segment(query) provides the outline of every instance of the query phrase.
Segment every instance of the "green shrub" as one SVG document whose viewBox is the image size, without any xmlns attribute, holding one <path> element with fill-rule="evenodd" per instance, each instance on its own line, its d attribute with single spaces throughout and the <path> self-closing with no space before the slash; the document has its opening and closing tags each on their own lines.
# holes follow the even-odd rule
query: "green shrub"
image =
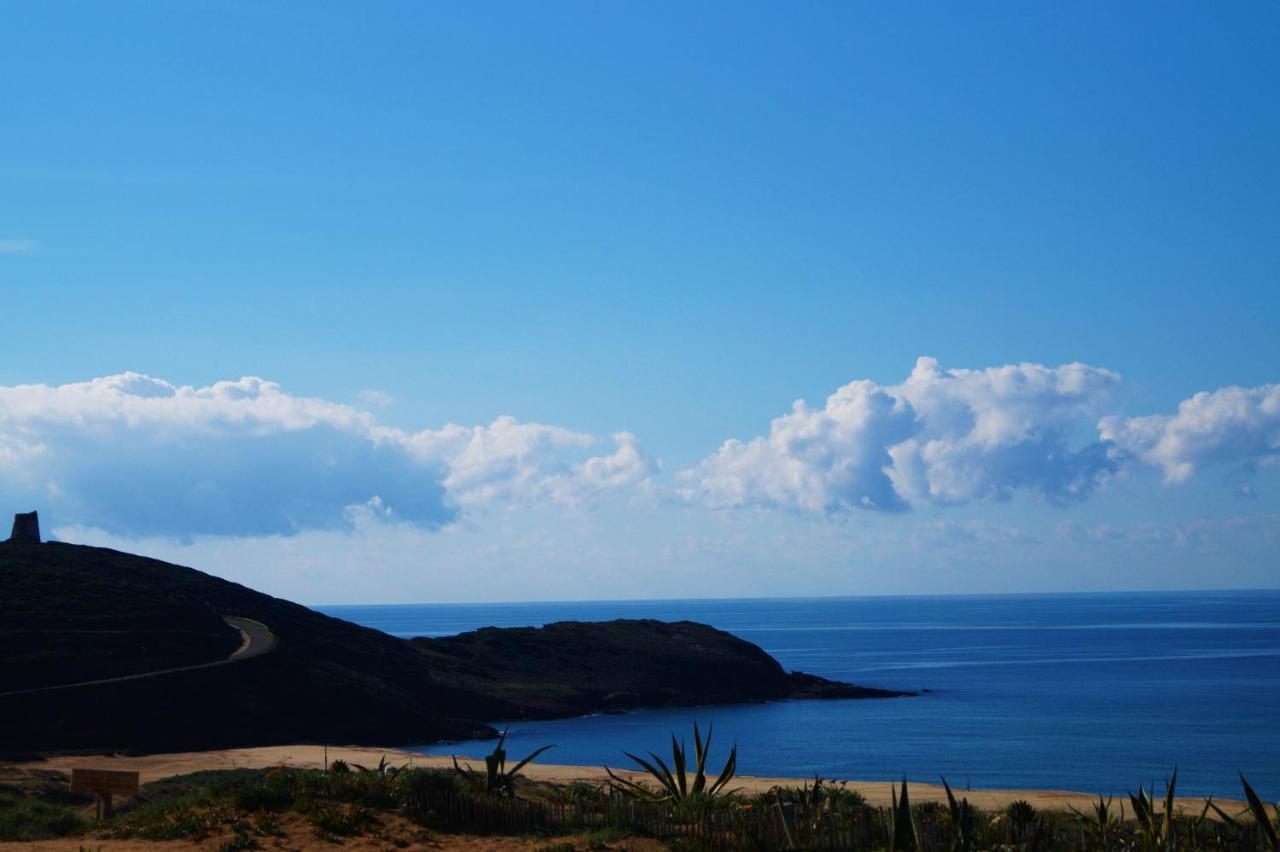
<svg viewBox="0 0 1280 852">
<path fill-rule="evenodd" d="M 134 837 L 146 840 L 172 840 L 192 838 L 213 832 L 219 824 L 218 815 L 195 809 L 188 804 L 176 804 L 163 803 L 145 805 L 115 819 L 111 827 L 111 836 L 118 838 L 129 838 Z"/>
<path fill-rule="evenodd" d="M 458 790 L 459 777 L 447 770 L 414 768 L 405 770 L 398 775 L 393 790 L 398 806 L 410 811 L 418 808 L 420 796 L 430 793 L 452 793 Z"/>
<path fill-rule="evenodd" d="M 280 822 L 278 818 L 269 814 L 261 814 L 254 819 L 254 829 L 260 834 L 266 836 L 283 836 L 284 833 Z"/>
<path fill-rule="evenodd" d="M 216 799 L 255 781 L 261 781 L 267 773 L 256 769 L 231 769 L 227 770 L 206 770 L 158 780 L 142 785 L 137 805 L 179 801 L 211 803 Z"/>
<path fill-rule="evenodd" d="M 824 806 L 845 811 L 850 811 L 865 806 L 865 798 L 859 791 L 848 789 L 846 781 L 831 781 L 815 776 L 814 783 L 801 786 L 787 785 L 776 786 L 767 792 L 756 796 L 754 800 L 760 806 L 768 807 L 777 802 L 791 802 L 816 808 Z"/>
<path fill-rule="evenodd" d="M 607 827 L 584 833 L 581 837 L 582 844 L 586 850 L 601 850 L 608 849 L 610 845 L 626 839 L 631 836 L 629 832 L 619 828 Z"/>
<path fill-rule="evenodd" d="M 672 802 L 671 812 L 676 816 L 682 818 L 696 818 L 707 814 L 732 812 L 739 809 L 745 801 L 735 796 L 725 795 L 715 795 L 701 792 L 685 796 Z"/>
<path fill-rule="evenodd" d="M 314 802 L 309 804 L 302 810 L 317 834 L 324 838 L 357 836 L 378 827 L 380 823 L 374 814 L 362 805 L 336 804 L 325 802 Z"/>
<path fill-rule="evenodd" d="M 230 799 L 234 806 L 242 810 L 253 813 L 262 812 L 278 812 L 288 810 L 294 804 L 295 794 L 288 779 L 277 780 L 278 775 L 261 781 L 246 784 L 230 792 Z"/>
<path fill-rule="evenodd" d="M 536 792 L 550 802 L 566 804 L 577 804 L 587 806 L 598 806 L 602 804 L 607 796 L 602 786 L 581 781 L 574 781 L 564 785 L 556 785 L 540 789 Z"/>
<path fill-rule="evenodd" d="M 237 823 L 233 829 L 233 837 L 219 845 L 219 852 L 238 852 L 238 850 L 250 850 L 262 848 L 249 831 L 248 827 L 242 823 Z"/>
<path fill-rule="evenodd" d="M 1035 822 L 1037 815 L 1036 809 L 1028 801 L 1019 799 L 1013 802 L 1006 808 L 1005 813 L 1011 824 L 1021 826 L 1031 825 Z"/>
<path fill-rule="evenodd" d="M 78 813 L 66 806 L 0 793 L 0 840 L 13 841 L 25 841 L 58 838 L 80 833 L 87 828 L 87 823 Z"/>
</svg>

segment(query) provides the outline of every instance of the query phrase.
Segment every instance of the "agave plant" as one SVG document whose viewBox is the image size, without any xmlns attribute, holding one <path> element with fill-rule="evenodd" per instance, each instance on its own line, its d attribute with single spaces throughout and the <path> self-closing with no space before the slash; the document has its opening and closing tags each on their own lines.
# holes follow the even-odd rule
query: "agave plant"
<svg viewBox="0 0 1280 852">
<path fill-rule="evenodd" d="M 1139 785 L 1138 795 L 1129 794 L 1129 799 L 1133 808 L 1138 838 L 1144 847 L 1153 850 L 1170 849 L 1174 839 L 1174 795 L 1177 779 L 1176 767 L 1170 779 L 1166 784 L 1166 788 L 1163 814 L 1155 810 L 1153 790 L 1149 793 Z"/>
<path fill-rule="evenodd" d="M 811 812 L 830 812 L 841 806 L 847 809 L 865 805 L 865 798 L 856 790 L 848 789 L 848 781 L 822 778 L 815 773 L 812 785 L 806 783 L 799 787 L 793 786 L 774 786 L 766 795 L 767 800 L 775 799 L 801 805 Z"/>
<path fill-rule="evenodd" d="M 517 763 L 511 770 L 506 769 L 507 753 L 504 746 L 509 727 L 502 732 L 493 751 L 484 758 L 486 766 L 485 791 L 493 795 L 505 795 L 512 798 L 515 794 L 515 777 L 522 768 L 544 752 L 556 746 L 552 745 L 542 746 Z M 465 777 L 475 778 L 479 775 L 468 765 L 464 768 L 459 765 L 455 756 L 453 763 L 455 772 Z"/>
<path fill-rule="evenodd" d="M 1109 848 L 1108 844 L 1116 833 L 1124 818 L 1123 805 L 1121 805 L 1119 816 L 1112 809 L 1112 798 L 1104 800 L 1099 796 L 1098 802 L 1092 806 L 1090 815 L 1083 813 L 1072 806 L 1068 806 L 1076 814 L 1088 834 L 1101 843 L 1104 849 Z"/>
<path fill-rule="evenodd" d="M 891 829 L 891 841 L 890 848 L 896 852 L 918 852 L 920 845 L 919 835 L 909 800 L 907 782 L 904 776 L 902 781 L 900 795 L 895 787 L 891 784 L 891 796 L 892 806 L 890 811 Z"/>
<path fill-rule="evenodd" d="M 398 767 L 390 765 L 384 753 L 381 757 L 377 767 L 371 768 L 355 763 L 348 765 L 339 760 L 335 760 L 331 771 L 336 772 L 350 771 L 352 767 L 363 774 L 373 774 L 386 779 L 392 779 L 408 766 L 407 763 Z M 341 762 L 343 769 L 337 768 Z"/>
<path fill-rule="evenodd" d="M 947 796 L 951 830 L 951 852 L 970 852 L 974 847 L 975 821 L 975 811 L 966 798 L 957 800 L 944 776 L 942 782 Z M 904 798 L 906 796 L 904 783 Z"/>
<path fill-rule="evenodd" d="M 1280 805 L 1272 804 L 1272 814 L 1267 814 L 1266 805 L 1241 773 L 1240 777 L 1246 799 L 1265 848 L 1271 852 L 1275 852 L 1280 848 L 1278 844 L 1277 827 L 1280 823 Z"/>
<path fill-rule="evenodd" d="M 606 766 L 605 771 L 618 789 L 636 797 L 653 801 L 679 801 L 696 796 L 712 797 L 733 792 L 724 788 L 735 774 L 737 746 L 731 748 L 725 765 L 715 781 L 708 786 L 706 764 L 714 727 L 709 727 L 705 742 L 702 738 L 696 721 L 693 727 L 695 750 L 692 780 L 689 776 L 685 740 L 677 741 L 673 733 L 671 737 L 672 763 L 670 767 L 656 753 L 648 752 L 651 762 L 624 750 L 623 754 L 652 776 L 658 784 L 658 790 L 621 777 Z"/>
</svg>

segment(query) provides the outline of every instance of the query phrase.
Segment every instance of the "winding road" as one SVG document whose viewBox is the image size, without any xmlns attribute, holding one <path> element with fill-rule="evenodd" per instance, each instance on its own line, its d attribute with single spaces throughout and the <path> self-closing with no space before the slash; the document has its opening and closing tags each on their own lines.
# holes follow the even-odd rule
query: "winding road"
<svg viewBox="0 0 1280 852">
<path fill-rule="evenodd" d="M 223 616 L 223 621 L 242 635 L 241 646 L 227 658 L 210 662 L 109 678 L 18 690 L 0 693 L 0 698 L 48 691 L 70 689 L 81 687 L 149 678 L 172 673 L 195 670 L 230 664 L 260 656 L 273 650 L 278 646 L 278 640 L 266 625 L 254 620 L 236 616 Z"/>
<path fill-rule="evenodd" d="M 233 616 L 223 616 L 224 622 L 238 630 L 242 636 L 242 645 L 225 660 L 216 662 L 208 665 L 214 665 L 237 661 L 259 656 L 275 649 L 277 645 L 277 640 L 266 625 L 260 622 L 245 618 Z"/>
</svg>

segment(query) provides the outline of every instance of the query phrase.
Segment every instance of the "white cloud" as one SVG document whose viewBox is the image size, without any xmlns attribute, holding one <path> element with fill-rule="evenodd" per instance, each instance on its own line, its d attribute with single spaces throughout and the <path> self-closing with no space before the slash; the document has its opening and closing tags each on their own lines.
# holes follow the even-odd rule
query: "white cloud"
<svg viewBox="0 0 1280 852">
<path fill-rule="evenodd" d="M 253 377 L 190 388 L 134 372 L 77 383 L 0 387 L 0 497 L 8 506 L 44 508 L 58 523 L 125 536 L 264 536 L 349 527 L 358 519 L 398 522 L 431 531 L 497 508 L 600 505 L 607 494 L 661 495 L 658 463 L 643 452 L 631 432 L 615 432 L 611 448 L 589 433 L 502 416 L 487 424 L 409 431 L 384 425 L 366 409 L 288 393 L 276 383 Z M 762 435 L 746 441 L 730 440 L 692 469 L 680 473 L 675 487 L 681 497 L 713 508 L 750 507 L 828 516 L 860 508 L 888 512 L 1010 499 L 1021 492 L 1058 505 L 1084 499 L 1124 466 L 1155 465 L 1174 483 L 1211 464 L 1231 467 L 1239 491 L 1252 493 L 1247 471 L 1280 460 L 1280 385 L 1221 389 L 1185 400 L 1174 414 L 1128 418 L 1106 414 L 1120 380 L 1113 372 L 1076 363 L 1053 367 L 1022 363 L 980 370 L 946 369 L 923 357 L 904 381 L 892 386 L 864 380 L 843 385 L 818 408 L 798 402 Z M 963 538 L 971 528 L 941 527 L 917 541 Z"/>
<path fill-rule="evenodd" d="M 611 455 L 592 456 L 595 437 L 563 428 L 501 417 L 488 425 L 407 432 L 382 425 L 367 411 L 320 399 L 292 396 L 275 383 L 250 377 L 194 389 L 132 372 L 75 384 L 0 386 L 0 495 L 10 504 L 50 507 L 67 522 L 126 535 L 268 535 L 349 524 L 351 509 L 434 528 L 453 522 L 462 510 L 477 510 L 495 501 L 556 500 L 575 502 L 606 489 L 636 484 L 645 474 L 622 475 L 630 457 L 634 471 L 644 458 L 628 435 Z"/>
<path fill-rule="evenodd" d="M 769 434 L 744 442 L 731 440 L 684 477 L 686 497 L 701 497 L 715 507 L 764 506 L 827 514 L 853 509 L 902 510 L 915 503 L 955 504 L 981 499 L 1005 500 L 1018 490 L 1036 493 L 1056 503 L 1085 498 L 1116 467 L 1103 442 L 1075 438 L 1107 402 L 1120 379 L 1116 373 L 1076 363 L 1053 368 L 1032 364 L 1011 365 L 980 370 L 942 370 L 934 359 L 921 357 L 905 382 L 889 387 L 861 379 L 836 390 L 819 410 L 797 401 L 791 413 L 773 420 Z"/>
<path fill-rule="evenodd" d="M 392 396 L 384 391 L 376 389 L 367 389 L 359 392 L 357 398 L 362 405 L 373 408 L 386 408 L 393 404 L 394 400 Z"/>
<path fill-rule="evenodd" d="M 1201 392 L 1181 402 L 1176 414 L 1126 418 L 1115 416 L 1103 418 L 1098 427 L 1104 439 L 1114 442 L 1119 451 L 1161 469 L 1167 482 L 1176 483 L 1185 481 L 1199 468 L 1214 465 L 1242 468 L 1273 464 L 1280 460 L 1280 383 L 1249 388 L 1230 386 L 1211 392 Z M 1246 483 L 1242 488 L 1252 492 Z"/>
<path fill-rule="evenodd" d="M 589 459 L 573 468 L 577 479 L 597 490 L 621 488 L 646 482 L 659 472 L 659 464 L 641 450 L 634 435 L 628 432 L 617 432 L 612 435 L 617 447 L 614 453 Z"/>
<path fill-rule="evenodd" d="M 36 241 L 27 239 L 11 239 L 0 239 L 0 255 L 7 254 L 30 254 L 39 251 L 39 245 Z"/>
<path fill-rule="evenodd" d="M 595 489 L 599 484 L 584 475 L 586 466 L 606 465 L 613 456 L 591 457 L 581 462 L 582 453 L 596 443 L 595 437 L 560 427 L 520 422 L 509 416 L 502 416 L 486 426 L 466 427 L 451 425 L 437 431 L 424 431 L 407 436 L 407 448 L 418 460 L 448 459 L 444 483 L 450 494 L 463 506 L 500 501 L 529 501 L 553 498 L 573 503 L 586 490 Z"/>
</svg>

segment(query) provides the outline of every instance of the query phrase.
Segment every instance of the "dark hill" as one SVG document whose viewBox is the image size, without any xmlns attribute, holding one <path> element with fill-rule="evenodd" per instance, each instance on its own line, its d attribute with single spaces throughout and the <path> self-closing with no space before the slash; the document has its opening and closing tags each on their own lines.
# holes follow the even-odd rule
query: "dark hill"
<svg viewBox="0 0 1280 852">
<path fill-rule="evenodd" d="M 437 681 L 517 706 L 524 718 L 545 718 L 638 707 L 706 705 L 797 698 L 860 698 L 900 696 L 904 693 L 858 687 L 800 673 L 789 673 L 760 647 L 713 627 L 689 621 L 619 620 L 601 623 L 557 622 L 538 628 L 486 628 L 444 638 L 417 638 L 410 641 L 430 657 Z"/>
<path fill-rule="evenodd" d="M 660 622 L 560 623 L 543 628 L 489 629 L 439 640 L 401 640 L 194 570 L 106 549 L 53 543 L 0 542 L 0 751 L 101 750 L 168 751 L 299 742 L 407 744 L 492 733 L 483 720 L 572 715 L 590 710 L 763 700 L 788 697 L 889 695 L 786 672 L 758 647 L 701 624 Z M 224 661 L 240 645 L 241 635 L 221 618 L 234 615 L 264 623 L 278 641 L 274 650 L 251 659 L 147 677 L 61 689 L 47 687 Z"/>
<path fill-rule="evenodd" d="M 191 569 L 106 549 L 53 543 L 37 544 L 0 543 L 0 692 L 53 683 L 70 683 L 224 659 L 240 645 L 240 634 L 220 620 L 226 614 L 264 622 L 278 639 L 278 649 L 259 657 L 221 666 L 111 684 L 0 697 L 0 750 L 104 748 L 161 751 L 305 741 L 405 743 L 468 735 L 487 726 L 473 720 L 501 717 L 507 708 L 434 682 L 421 654 L 403 641 Z"/>
</svg>

